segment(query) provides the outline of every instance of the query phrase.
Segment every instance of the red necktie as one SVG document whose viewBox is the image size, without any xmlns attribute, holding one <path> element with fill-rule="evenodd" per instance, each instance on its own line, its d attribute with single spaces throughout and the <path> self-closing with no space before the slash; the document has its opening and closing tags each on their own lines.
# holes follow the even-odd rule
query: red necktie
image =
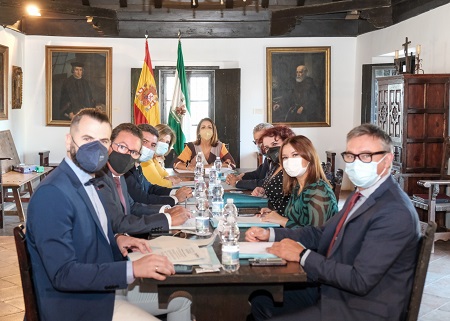
<svg viewBox="0 0 450 321">
<path fill-rule="evenodd" d="M 121 186 L 120 177 L 114 177 L 114 179 L 119 197 L 123 207 L 123 212 L 124 210 L 125 215 L 127 215 L 127 209 L 125 199 Z"/>
<path fill-rule="evenodd" d="M 352 196 L 350 200 L 346 209 L 337 226 L 331 242 L 328 249 L 327 253 L 327 257 L 328 257 L 340 231 L 346 220 L 351 210 L 354 206 L 355 204 L 362 195 L 361 193 L 357 192 Z"/>
</svg>

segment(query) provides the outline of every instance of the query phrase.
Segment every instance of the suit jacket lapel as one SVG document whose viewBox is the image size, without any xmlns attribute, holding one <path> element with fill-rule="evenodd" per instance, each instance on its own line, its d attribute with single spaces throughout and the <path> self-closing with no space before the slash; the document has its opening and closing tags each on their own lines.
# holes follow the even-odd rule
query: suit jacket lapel
<svg viewBox="0 0 450 321">
<path fill-rule="evenodd" d="M 70 179 L 72 183 L 77 190 L 78 193 L 88 208 L 89 212 L 95 223 L 97 227 L 105 238 L 108 239 L 104 232 L 99 220 L 98 216 L 90 199 L 83 185 L 79 179 L 67 163 L 64 161 L 58 166 L 66 173 Z"/>
<path fill-rule="evenodd" d="M 332 255 L 337 248 L 339 247 L 342 240 L 342 235 L 345 231 L 347 224 L 366 212 L 369 208 L 375 205 L 377 199 L 389 189 L 394 183 L 393 177 L 388 177 L 388 179 L 379 186 L 366 200 L 347 220 L 344 224 L 342 228 L 337 236 L 337 239 L 331 251 L 330 255 Z M 335 225 L 334 223 L 334 227 L 333 232 L 336 228 L 338 220 L 338 219 Z M 343 213 L 346 207 L 345 206 L 341 211 Z M 352 196 L 350 194 L 349 198 Z"/>
</svg>

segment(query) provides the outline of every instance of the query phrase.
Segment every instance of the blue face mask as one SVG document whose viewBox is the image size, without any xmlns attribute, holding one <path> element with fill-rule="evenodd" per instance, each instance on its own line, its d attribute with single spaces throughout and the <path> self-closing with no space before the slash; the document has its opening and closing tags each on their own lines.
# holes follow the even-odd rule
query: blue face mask
<svg viewBox="0 0 450 321">
<path fill-rule="evenodd" d="M 156 155 L 161 156 L 165 155 L 167 152 L 169 148 L 169 144 L 164 142 L 158 142 L 156 148 L 156 152 L 155 150 Z"/>
<path fill-rule="evenodd" d="M 139 159 L 139 162 L 144 163 L 142 162 L 146 162 L 153 158 L 155 151 L 151 149 L 144 146 L 142 146 L 141 151 L 141 155 Z"/>
<path fill-rule="evenodd" d="M 364 163 L 357 159 L 352 163 L 346 163 L 345 171 L 349 177 L 353 184 L 354 184 L 358 187 L 367 188 L 375 184 L 381 177 L 384 171 L 378 175 L 377 170 L 377 166 L 386 156 L 386 155 L 377 162 Z"/>
<path fill-rule="evenodd" d="M 93 173 L 97 172 L 103 168 L 106 164 L 108 160 L 108 149 L 99 141 L 93 141 L 79 147 L 75 155 L 76 161 L 80 167 L 88 173 Z M 72 138 L 72 140 L 77 147 L 78 146 Z"/>
</svg>

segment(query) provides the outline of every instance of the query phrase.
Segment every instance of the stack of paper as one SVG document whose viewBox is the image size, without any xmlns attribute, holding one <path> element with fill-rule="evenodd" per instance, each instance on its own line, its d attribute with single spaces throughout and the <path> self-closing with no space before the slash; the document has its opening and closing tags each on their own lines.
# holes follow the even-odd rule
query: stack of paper
<svg viewBox="0 0 450 321">
<path fill-rule="evenodd" d="M 272 246 L 274 242 L 239 242 L 239 258 L 241 259 L 256 258 L 276 258 L 277 256 L 273 254 L 268 253 L 266 250 L 267 248 Z"/>
<path fill-rule="evenodd" d="M 162 236 L 148 241 L 153 253 L 166 256 L 173 264 L 196 265 L 215 265 L 220 264 L 216 254 L 211 246 L 206 246 L 213 243 L 216 235 L 215 233 L 208 239 L 203 239 L 193 240 L 167 236 Z M 131 261 L 137 260 L 150 253 L 133 252 L 128 255 Z"/>
</svg>

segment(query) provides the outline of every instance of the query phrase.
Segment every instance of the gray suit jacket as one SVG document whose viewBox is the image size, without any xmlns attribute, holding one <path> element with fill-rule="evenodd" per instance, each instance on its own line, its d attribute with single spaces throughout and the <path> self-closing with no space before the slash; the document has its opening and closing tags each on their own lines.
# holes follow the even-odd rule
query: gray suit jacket
<svg viewBox="0 0 450 321">
<path fill-rule="evenodd" d="M 277 241 L 287 237 L 299 241 L 307 248 L 312 250 L 305 261 L 304 269 L 310 279 L 321 283 L 321 297 L 320 304 L 322 320 L 404 320 L 412 286 L 420 236 L 418 216 L 410 200 L 393 178 L 389 177 L 356 211 L 343 226 L 328 259 L 326 254 L 337 225 L 347 205 L 321 228 L 309 226 L 299 229 L 275 229 Z"/>
</svg>

